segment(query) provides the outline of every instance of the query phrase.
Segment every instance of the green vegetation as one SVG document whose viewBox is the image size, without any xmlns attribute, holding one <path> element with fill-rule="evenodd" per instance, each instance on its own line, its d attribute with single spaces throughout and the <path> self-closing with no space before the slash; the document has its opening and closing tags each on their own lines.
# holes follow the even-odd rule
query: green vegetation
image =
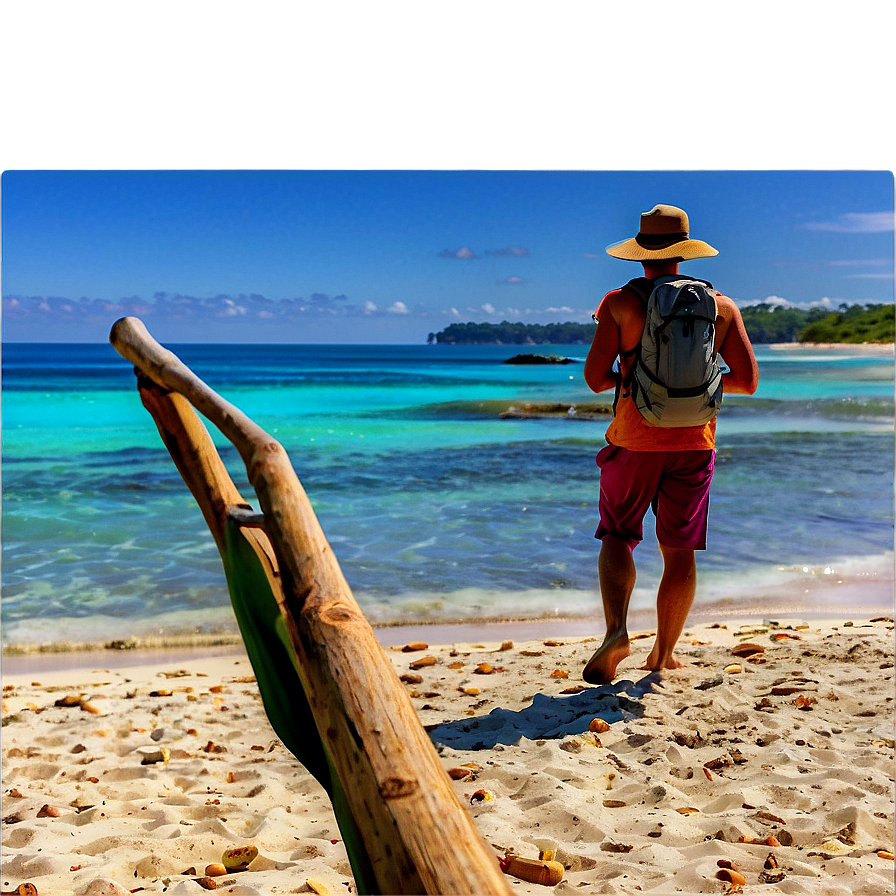
<svg viewBox="0 0 896 896">
<path fill-rule="evenodd" d="M 827 314 L 805 327 L 800 334 L 799 341 L 817 343 L 894 343 L 894 331 L 896 324 L 893 304 L 885 305 L 867 304 L 850 306 L 842 305 L 840 311 Z"/>
<path fill-rule="evenodd" d="M 839 311 L 831 312 L 821 308 L 805 309 L 760 303 L 742 308 L 741 312 L 751 341 L 755 344 L 787 342 L 874 343 L 894 343 L 894 304 L 841 305 Z M 569 322 L 543 325 L 504 322 L 497 324 L 468 322 L 453 324 L 436 334 L 430 333 L 427 342 L 443 344 L 566 345 L 590 344 L 594 334 L 594 325 Z"/>
<path fill-rule="evenodd" d="M 428 343 L 437 342 L 441 344 L 493 344 L 528 345 L 561 344 L 565 345 L 582 344 L 590 344 L 594 334 L 594 324 L 583 325 L 571 322 L 546 324 L 548 325 L 515 323 L 505 321 L 500 324 L 478 323 L 473 322 L 452 324 L 437 334 L 429 334 Z"/>
<path fill-rule="evenodd" d="M 808 310 L 765 303 L 740 308 L 747 332 L 753 344 L 787 343 L 800 341 L 800 335 L 806 326 L 826 316 L 828 312 L 824 309 L 816 308 Z"/>
</svg>

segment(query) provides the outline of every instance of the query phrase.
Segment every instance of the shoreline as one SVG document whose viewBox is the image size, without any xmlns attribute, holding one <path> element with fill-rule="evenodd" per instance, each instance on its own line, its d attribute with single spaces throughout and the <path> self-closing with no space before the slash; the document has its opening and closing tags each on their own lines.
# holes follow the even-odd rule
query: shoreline
<svg viewBox="0 0 896 896">
<path fill-rule="evenodd" d="M 773 350 L 824 350 L 855 351 L 867 354 L 885 356 L 892 356 L 896 351 L 896 344 L 892 343 L 766 343 L 767 347 Z"/>
<path fill-rule="evenodd" d="M 36 672 L 83 669 L 100 666 L 113 668 L 220 657 L 245 657 L 246 653 L 240 633 L 235 632 L 207 635 L 191 633 L 166 637 L 129 638 L 124 641 L 40 643 L 4 646 L 0 655 L 0 675 L 4 678 Z M 547 637 L 602 637 L 605 631 L 604 616 L 599 612 L 592 615 L 467 619 L 414 622 L 370 623 L 379 642 L 386 649 L 411 641 L 422 641 L 439 646 L 486 641 L 529 640 Z M 763 620 L 797 616 L 804 620 L 828 620 L 857 615 L 868 617 L 893 615 L 893 603 L 884 598 L 892 595 L 892 583 L 881 583 L 885 586 L 868 597 L 877 598 L 866 602 L 842 601 L 827 605 L 802 601 L 798 596 L 782 600 L 780 596 L 760 597 L 751 600 L 725 599 L 694 605 L 688 617 L 688 625 L 731 619 L 755 624 Z M 646 630 L 655 625 L 655 608 L 634 608 L 629 611 L 629 629 L 633 632 Z M 850 589 L 851 596 L 858 597 L 862 591 Z"/>
</svg>

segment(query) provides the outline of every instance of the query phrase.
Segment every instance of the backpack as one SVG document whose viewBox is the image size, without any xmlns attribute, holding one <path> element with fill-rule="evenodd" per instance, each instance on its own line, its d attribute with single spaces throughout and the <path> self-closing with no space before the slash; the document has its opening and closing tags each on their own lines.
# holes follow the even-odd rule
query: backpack
<svg viewBox="0 0 896 896">
<path fill-rule="evenodd" d="M 622 387 L 628 388 L 636 407 L 649 424 L 662 427 L 683 427 L 703 425 L 714 418 L 722 403 L 722 375 L 715 347 L 715 325 L 717 313 L 716 293 L 709 282 L 676 275 L 665 275 L 652 280 L 642 277 L 630 281 L 628 285 L 647 305 L 647 317 L 640 344 L 634 351 L 635 361 L 626 382 L 617 384 L 617 398 Z"/>
</svg>

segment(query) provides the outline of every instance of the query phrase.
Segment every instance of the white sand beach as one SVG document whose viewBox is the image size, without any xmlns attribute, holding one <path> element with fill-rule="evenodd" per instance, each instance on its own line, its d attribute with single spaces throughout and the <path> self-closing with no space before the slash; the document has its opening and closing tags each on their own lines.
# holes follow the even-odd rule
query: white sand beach
<svg viewBox="0 0 896 896">
<path fill-rule="evenodd" d="M 509 853 L 531 858 L 552 849 L 565 870 L 562 882 L 551 888 L 508 878 L 516 893 L 743 893 L 894 894 L 894 625 L 890 616 L 847 620 L 738 618 L 690 625 L 678 648 L 688 667 L 662 674 L 639 671 L 652 641 L 645 630 L 612 685 L 593 687 L 581 683 L 581 669 L 597 645 L 595 639 L 578 636 L 529 639 L 386 648 L 464 801 L 497 858 Z M 147 893 L 198 894 L 210 889 L 229 894 L 355 893 L 349 862 L 325 793 L 279 742 L 267 722 L 247 657 L 240 651 L 174 662 L 124 665 L 101 664 L 44 671 L 3 671 L 2 891 L 53 894 Z M 225 849 L 256 846 L 258 855 L 245 871 L 215 874 Z"/>
</svg>

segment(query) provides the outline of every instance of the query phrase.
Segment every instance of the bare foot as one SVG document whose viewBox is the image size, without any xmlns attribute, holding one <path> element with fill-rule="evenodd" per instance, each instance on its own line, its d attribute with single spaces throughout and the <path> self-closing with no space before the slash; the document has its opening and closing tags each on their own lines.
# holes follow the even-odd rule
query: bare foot
<svg viewBox="0 0 896 896">
<path fill-rule="evenodd" d="M 630 643 L 626 631 L 612 634 L 608 633 L 603 643 L 590 659 L 583 672 L 583 679 L 590 684 L 607 684 L 613 680 L 618 664 L 630 654 Z"/>
<path fill-rule="evenodd" d="M 647 658 L 644 665 L 640 668 L 644 670 L 658 671 L 665 669 L 677 669 L 685 667 L 687 664 L 680 661 L 671 654 L 665 659 L 655 655 L 653 650 Z"/>
</svg>

